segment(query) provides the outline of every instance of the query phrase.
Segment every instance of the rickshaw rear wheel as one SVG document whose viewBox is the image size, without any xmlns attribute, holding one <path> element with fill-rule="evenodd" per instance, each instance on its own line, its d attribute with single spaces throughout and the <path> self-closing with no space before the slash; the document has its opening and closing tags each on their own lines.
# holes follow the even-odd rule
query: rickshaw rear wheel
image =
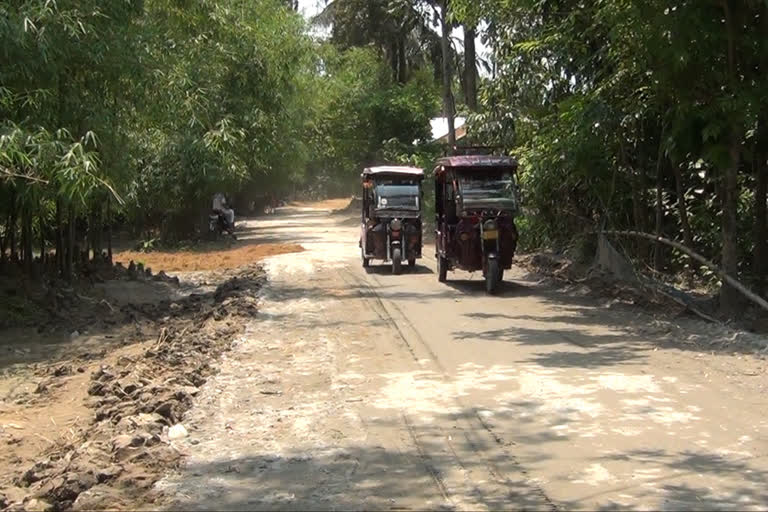
<svg viewBox="0 0 768 512">
<path fill-rule="evenodd" d="M 370 261 L 369 259 L 365 257 L 364 251 L 361 247 L 361 252 L 362 264 L 363 268 L 368 268 L 370 263 Z"/>
<path fill-rule="evenodd" d="M 438 261 L 438 278 L 439 282 L 446 282 L 447 278 L 447 274 L 448 266 L 447 259 L 439 255 L 437 259 Z"/>
<path fill-rule="evenodd" d="M 410 267 L 414 267 L 416 263 L 416 259 L 414 258 L 410 258 L 408 261 L 409 268 Z"/>
<path fill-rule="evenodd" d="M 402 267 L 401 249 L 394 249 L 392 252 L 392 268 L 393 274 L 397 275 L 401 273 Z"/>
<path fill-rule="evenodd" d="M 486 292 L 489 294 L 493 294 L 497 291 L 499 284 L 501 281 L 501 274 L 499 265 L 498 260 L 494 259 L 489 259 L 487 263 L 486 276 L 485 274 L 486 286 Z"/>
</svg>

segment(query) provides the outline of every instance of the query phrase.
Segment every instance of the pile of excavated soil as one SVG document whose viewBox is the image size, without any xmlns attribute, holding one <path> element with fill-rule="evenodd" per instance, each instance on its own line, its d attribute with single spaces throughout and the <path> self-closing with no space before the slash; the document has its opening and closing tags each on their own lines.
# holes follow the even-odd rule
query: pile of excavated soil
<svg viewBox="0 0 768 512">
<path fill-rule="evenodd" d="M 34 328 L 37 333 L 69 333 L 76 330 L 81 333 L 85 327 L 92 331 L 119 325 L 131 320 L 131 312 L 124 308 L 138 301 L 173 296 L 179 285 L 178 279 L 161 272 L 155 274 L 141 265 L 124 266 L 119 263 L 112 265 L 105 263 L 91 263 L 78 267 L 78 278 L 71 283 L 56 278 L 30 279 L 22 275 L 0 275 L 0 329 Z M 123 288 L 123 293 L 116 297 L 105 296 L 104 287 L 118 282 Z M 4 337 L 10 343 L 13 337 Z M 0 364 L 4 355 L 0 354 Z M 134 285 L 127 285 L 128 280 Z"/>
<path fill-rule="evenodd" d="M 0 404 L 0 508 L 11 510 L 56 510 L 131 509 L 152 500 L 151 488 L 165 470 L 174 466 L 182 455 L 173 442 L 186 436 L 182 420 L 198 390 L 214 370 L 211 366 L 220 354 L 228 349 L 241 331 L 244 317 L 251 317 L 257 310 L 257 295 L 267 278 L 260 267 L 253 265 L 233 271 L 210 292 L 189 295 L 178 300 L 134 305 L 135 318 L 154 320 L 160 334 L 144 342 L 127 345 L 105 353 L 87 355 L 38 370 L 36 389 L 27 395 L 4 396 Z"/>
<path fill-rule="evenodd" d="M 131 261 L 140 262 L 146 267 L 158 269 L 163 268 L 166 272 L 187 271 L 195 271 L 237 268 L 244 265 L 248 265 L 268 257 L 287 253 L 300 252 L 304 250 L 302 246 L 295 244 L 266 243 L 238 246 L 230 249 L 205 251 L 199 250 L 141 252 L 131 251 L 123 251 L 114 255 L 114 260 L 127 266 Z"/>
</svg>

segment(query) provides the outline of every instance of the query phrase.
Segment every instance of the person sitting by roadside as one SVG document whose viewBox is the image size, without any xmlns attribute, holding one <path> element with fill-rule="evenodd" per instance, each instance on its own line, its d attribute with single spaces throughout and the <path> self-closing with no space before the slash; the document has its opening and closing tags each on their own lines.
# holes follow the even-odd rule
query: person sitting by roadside
<svg viewBox="0 0 768 512">
<path fill-rule="evenodd" d="M 234 219 L 235 215 L 234 210 L 230 208 L 225 196 L 221 193 L 216 193 L 213 198 L 213 206 L 212 208 L 215 213 L 223 215 L 230 232 L 231 234 L 234 230 Z"/>
</svg>

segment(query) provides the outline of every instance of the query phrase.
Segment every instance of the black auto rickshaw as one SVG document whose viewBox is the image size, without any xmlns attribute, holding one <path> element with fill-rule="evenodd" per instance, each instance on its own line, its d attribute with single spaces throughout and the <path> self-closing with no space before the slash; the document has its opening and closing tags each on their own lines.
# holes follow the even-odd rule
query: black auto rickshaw
<svg viewBox="0 0 768 512">
<path fill-rule="evenodd" d="M 368 267 L 371 259 L 381 260 L 392 263 L 393 274 L 400 274 L 403 260 L 411 267 L 415 265 L 416 259 L 421 258 L 422 246 L 422 233 L 421 212 L 423 195 L 421 186 L 424 174 L 422 169 L 407 167 L 381 166 L 365 169 L 361 176 L 363 189 L 361 234 L 360 243 L 363 267 Z"/>
<path fill-rule="evenodd" d="M 439 282 L 446 282 L 448 270 L 458 269 L 472 272 L 482 270 L 485 278 L 487 293 L 494 293 L 503 279 L 503 270 L 511 268 L 518 239 L 515 218 L 520 212 L 520 203 L 516 174 L 518 163 L 514 158 L 503 156 L 476 155 L 446 157 L 438 160 L 435 172 L 436 196 L 436 254 Z"/>
</svg>

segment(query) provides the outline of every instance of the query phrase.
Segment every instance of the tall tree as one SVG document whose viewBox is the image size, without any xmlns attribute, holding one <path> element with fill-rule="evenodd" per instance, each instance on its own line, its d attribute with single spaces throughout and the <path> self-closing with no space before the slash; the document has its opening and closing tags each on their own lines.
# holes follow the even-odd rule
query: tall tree
<svg viewBox="0 0 768 512">
<path fill-rule="evenodd" d="M 477 81 L 478 77 L 477 66 L 476 37 L 477 37 L 476 28 L 465 23 L 463 26 L 464 30 L 464 46 L 465 100 L 468 108 L 472 111 L 477 111 L 478 107 L 478 88 Z"/>
<path fill-rule="evenodd" d="M 438 9 L 440 23 L 441 37 L 442 65 L 442 78 L 443 112 L 447 122 L 448 134 L 447 134 L 450 151 L 452 151 L 456 144 L 455 125 L 455 104 L 452 89 L 453 72 L 452 67 L 452 63 L 453 59 L 451 49 L 450 37 L 452 28 L 449 18 L 448 8 L 449 0 L 441 0 Z"/>
</svg>

